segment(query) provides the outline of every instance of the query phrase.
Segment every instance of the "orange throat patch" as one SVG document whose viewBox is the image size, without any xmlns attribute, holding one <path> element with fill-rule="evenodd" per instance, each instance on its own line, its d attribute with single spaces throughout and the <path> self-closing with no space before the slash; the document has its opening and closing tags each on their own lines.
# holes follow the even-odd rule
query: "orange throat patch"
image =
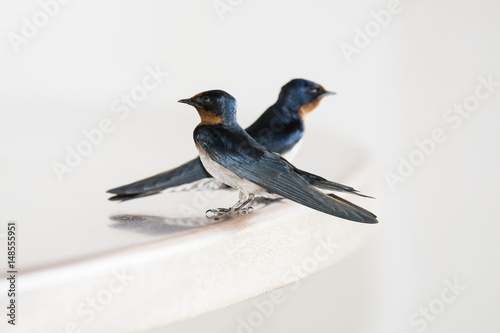
<svg viewBox="0 0 500 333">
<path fill-rule="evenodd" d="M 200 125 L 213 125 L 222 124 L 222 118 L 220 117 L 215 115 L 214 113 L 200 108 L 201 109 L 197 109 L 198 112 L 201 119 Z"/>
<path fill-rule="evenodd" d="M 304 119 L 306 115 L 307 115 L 315 109 L 318 105 L 321 99 L 320 97 L 312 102 L 301 107 L 300 108 L 298 114 Z"/>
</svg>

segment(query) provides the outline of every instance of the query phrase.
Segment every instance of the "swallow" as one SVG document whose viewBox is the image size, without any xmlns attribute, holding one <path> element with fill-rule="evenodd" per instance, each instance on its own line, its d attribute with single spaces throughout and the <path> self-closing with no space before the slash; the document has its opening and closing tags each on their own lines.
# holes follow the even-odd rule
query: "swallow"
<svg viewBox="0 0 500 333">
<path fill-rule="evenodd" d="M 280 155 L 272 152 L 254 139 L 238 124 L 236 114 L 236 100 L 227 92 L 220 90 L 211 90 L 196 95 L 188 99 L 182 99 L 178 101 L 192 106 L 197 110 L 201 120 L 193 132 L 193 136 L 202 164 L 211 175 L 223 183 L 239 191 L 239 201 L 230 208 L 209 209 L 205 214 L 210 218 L 216 218 L 221 215 L 242 214 L 250 212 L 252 208 L 246 206 L 257 196 L 266 196 L 271 195 L 288 199 L 321 212 L 348 220 L 365 223 L 377 223 L 376 215 L 337 196 L 325 194 L 312 185 L 297 172 L 297 168 Z"/>
<path fill-rule="evenodd" d="M 336 94 L 327 90 L 317 83 L 303 79 L 293 79 L 281 88 L 277 101 L 264 112 L 251 126 L 246 129 L 247 133 L 259 143 L 271 151 L 280 154 L 291 160 L 298 150 L 305 128 L 305 119 L 318 105 L 323 97 Z M 130 184 L 111 189 L 106 192 L 116 194 L 108 200 L 127 200 L 158 193 L 165 190 L 176 191 L 202 189 L 219 189 L 223 183 L 205 180 L 212 177 L 201 164 L 200 158 L 196 158 L 178 167 L 135 182 Z M 358 191 L 351 187 L 329 181 L 325 179 L 308 173 L 301 170 L 297 170 L 308 182 L 315 186 L 328 190 L 353 193 L 362 196 Z"/>
</svg>

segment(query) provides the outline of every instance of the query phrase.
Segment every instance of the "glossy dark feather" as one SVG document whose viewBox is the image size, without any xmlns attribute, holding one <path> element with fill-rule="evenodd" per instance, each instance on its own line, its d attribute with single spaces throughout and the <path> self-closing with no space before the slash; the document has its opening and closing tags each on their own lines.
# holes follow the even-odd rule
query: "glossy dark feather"
<svg viewBox="0 0 500 333">
<path fill-rule="evenodd" d="M 310 184 L 315 187 L 325 190 L 340 192 L 344 192 L 354 194 L 362 197 L 373 198 L 373 197 L 362 194 L 357 190 L 349 186 L 330 181 L 322 177 L 318 176 L 297 168 L 293 170 Z"/>
<path fill-rule="evenodd" d="M 182 185 L 212 176 L 204 168 L 199 158 L 196 158 L 176 168 L 158 174 L 133 183 L 112 189 L 107 191 L 109 193 L 118 194 L 118 195 L 111 197 L 110 200 L 127 200 L 148 195 L 149 194 L 155 194 L 164 189 Z"/>
<path fill-rule="evenodd" d="M 265 111 L 246 131 L 249 135 L 262 145 L 271 151 L 279 154 L 283 154 L 287 152 L 302 139 L 304 132 L 304 123 L 302 118 L 296 112 L 290 112 L 289 109 L 280 104 L 276 103 Z M 293 110 L 298 110 L 301 105 L 297 105 Z"/>
</svg>

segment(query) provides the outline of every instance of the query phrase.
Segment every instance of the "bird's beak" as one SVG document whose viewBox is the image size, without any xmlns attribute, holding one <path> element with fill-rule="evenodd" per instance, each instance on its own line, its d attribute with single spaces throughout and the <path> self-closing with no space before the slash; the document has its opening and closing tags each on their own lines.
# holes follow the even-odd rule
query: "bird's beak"
<svg viewBox="0 0 500 333">
<path fill-rule="evenodd" d="M 328 91 L 326 91 L 319 96 L 320 97 L 322 98 L 328 95 L 336 95 L 336 93 L 334 92 Z"/>
<path fill-rule="evenodd" d="M 182 99 L 177 102 L 181 103 L 188 104 L 188 105 L 195 106 L 195 104 L 190 98 L 188 99 Z"/>
</svg>

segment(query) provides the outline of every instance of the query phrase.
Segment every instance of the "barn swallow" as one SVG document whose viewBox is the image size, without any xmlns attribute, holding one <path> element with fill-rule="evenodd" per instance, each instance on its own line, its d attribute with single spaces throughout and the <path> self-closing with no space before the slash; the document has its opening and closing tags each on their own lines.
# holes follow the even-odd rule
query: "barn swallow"
<svg viewBox="0 0 500 333">
<path fill-rule="evenodd" d="M 324 96 L 336 94 L 326 90 L 319 84 L 303 79 L 293 79 L 282 87 L 278 100 L 261 115 L 251 126 L 246 129 L 247 133 L 262 145 L 273 152 L 284 155 L 287 159 L 292 159 L 297 150 L 299 143 L 303 136 L 305 127 L 304 123 L 305 117 L 315 109 Z M 178 167 L 130 184 L 111 189 L 106 192 L 116 194 L 109 200 L 126 200 L 158 193 L 167 189 L 172 191 L 213 188 L 219 188 L 222 183 L 203 180 L 212 176 L 204 169 L 199 157 Z M 297 170 L 309 183 L 327 190 L 348 192 L 363 196 L 351 187 L 327 181 L 323 178 L 307 173 L 301 170 Z"/>
<path fill-rule="evenodd" d="M 334 195 L 328 195 L 320 191 L 308 182 L 298 173 L 296 168 L 283 157 L 271 151 L 256 141 L 237 123 L 236 114 L 236 100 L 227 92 L 220 90 L 211 90 L 196 95 L 191 98 L 178 101 L 192 106 L 198 111 L 201 121 L 195 129 L 193 136 L 202 164 L 211 175 L 223 183 L 239 191 L 239 201 L 230 208 L 211 209 L 206 212 L 207 216 L 215 218 L 222 215 L 243 214 L 250 212 L 252 208 L 246 206 L 257 196 L 266 196 L 271 195 L 286 198 L 313 209 L 348 220 L 365 223 L 378 223 L 376 216 L 370 212 L 343 199 Z"/>
</svg>

